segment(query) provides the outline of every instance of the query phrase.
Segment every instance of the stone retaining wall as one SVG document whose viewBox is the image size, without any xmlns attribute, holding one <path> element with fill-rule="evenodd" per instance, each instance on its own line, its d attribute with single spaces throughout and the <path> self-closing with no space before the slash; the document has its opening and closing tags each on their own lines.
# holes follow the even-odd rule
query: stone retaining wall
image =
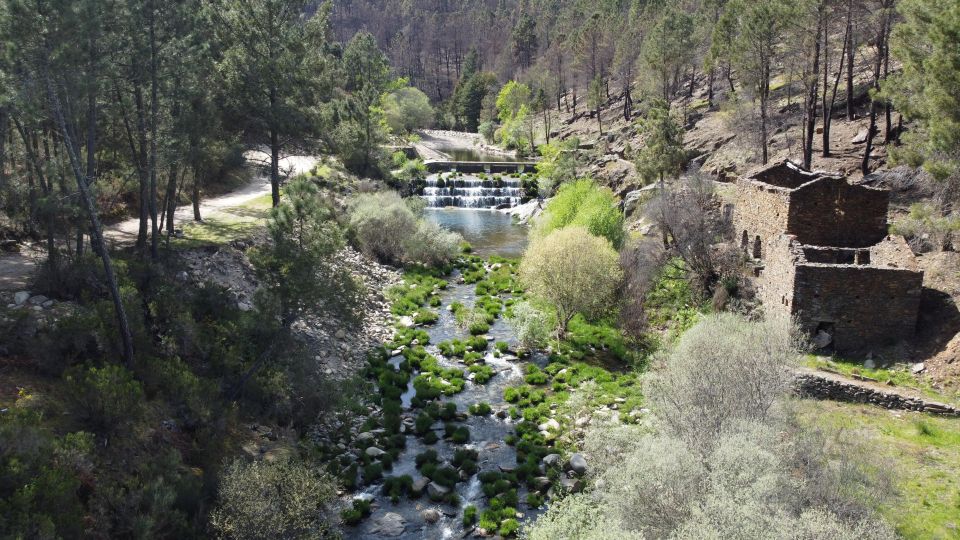
<svg viewBox="0 0 960 540">
<path fill-rule="evenodd" d="M 960 408 L 955 407 L 923 398 L 907 396 L 893 391 L 888 392 L 881 389 L 850 381 L 846 381 L 824 374 L 802 372 L 795 374 L 794 388 L 796 393 L 803 397 L 807 397 L 847 402 L 866 403 L 890 409 L 908 410 L 948 416 L 960 416 Z"/>
</svg>

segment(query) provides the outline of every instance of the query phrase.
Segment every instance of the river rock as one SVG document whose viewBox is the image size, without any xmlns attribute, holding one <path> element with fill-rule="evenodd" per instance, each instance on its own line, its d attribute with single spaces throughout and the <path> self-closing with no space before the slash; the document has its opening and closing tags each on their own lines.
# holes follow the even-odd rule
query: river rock
<svg viewBox="0 0 960 540">
<path fill-rule="evenodd" d="M 363 443 L 372 441 L 374 438 L 374 434 L 370 432 L 362 432 L 364 433 L 360 433 L 357 437 L 357 441 Z"/>
<path fill-rule="evenodd" d="M 374 458 L 378 458 L 387 453 L 379 448 L 371 446 L 371 447 L 367 448 L 365 452 L 367 456 Z"/>
<path fill-rule="evenodd" d="M 533 478 L 532 486 L 535 490 L 542 493 L 548 490 L 551 484 L 550 478 L 544 476 Z"/>
<path fill-rule="evenodd" d="M 427 477 L 423 477 L 416 480 L 412 484 L 411 489 L 414 494 L 419 495 L 423 493 L 430 481 Z"/>
<path fill-rule="evenodd" d="M 553 453 L 555 454 L 550 454 L 546 456 L 542 459 L 542 463 L 548 467 L 555 467 L 560 461 L 561 455 Z"/>
<path fill-rule="evenodd" d="M 587 464 L 586 460 L 582 454 L 578 453 L 574 453 L 571 457 L 568 463 L 568 468 L 572 471 L 579 476 L 581 476 L 586 473 L 587 468 Z"/>
<path fill-rule="evenodd" d="M 399 318 L 399 324 L 404 327 L 413 327 L 415 324 L 413 318 L 409 316 L 403 316 Z"/>
<path fill-rule="evenodd" d="M 582 490 L 584 486 L 584 482 L 580 479 L 576 478 L 562 477 L 560 483 L 564 490 L 570 493 L 578 493 Z"/>
<path fill-rule="evenodd" d="M 30 305 L 39 306 L 50 299 L 43 295 L 38 295 L 30 298 L 29 301 Z"/>
<path fill-rule="evenodd" d="M 427 487 L 427 491 L 430 497 L 436 499 L 441 499 L 447 495 L 450 490 L 446 487 L 436 483 L 437 482 L 430 482 Z"/>
<path fill-rule="evenodd" d="M 435 523 L 439 520 L 441 516 L 439 511 L 435 509 L 431 508 L 425 510 L 421 512 L 421 516 L 426 522 L 431 524 Z"/>
<path fill-rule="evenodd" d="M 560 429 L 560 423 L 555 419 L 552 418 L 544 422 L 539 425 L 538 428 L 541 431 L 556 431 Z"/>
<path fill-rule="evenodd" d="M 375 521 L 374 525 L 370 532 L 381 536 L 390 537 L 396 537 L 402 535 L 406 527 L 406 523 L 403 517 L 397 513 L 389 512 Z"/>
<path fill-rule="evenodd" d="M 15 293 L 14 297 L 14 301 L 16 305 L 22 305 L 27 302 L 31 295 L 30 291 L 20 291 Z"/>
</svg>

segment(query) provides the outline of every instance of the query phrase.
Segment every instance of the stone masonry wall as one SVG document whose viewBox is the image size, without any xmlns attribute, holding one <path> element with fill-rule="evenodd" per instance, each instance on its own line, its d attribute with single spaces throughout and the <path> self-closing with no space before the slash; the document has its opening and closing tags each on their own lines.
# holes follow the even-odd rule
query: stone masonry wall
<svg viewBox="0 0 960 540">
<path fill-rule="evenodd" d="M 869 347 L 880 347 L 910 337 L 914 334 L 922 287 L 922 273 L 908 270 L 847 265 L 823 265 L 804 263 L 796 267 L 793 312 L 802 326 L 813 333 L 820 324 L 832 326 L 833 343 L 836 351 L 862 351 Z"/>
<path fill-rule="evenodd" d="M 769 251 L 768 246 L 773 239 L 786 231 L 788 213 L 789 209 L 789 192 L 785 189 L 765 185 L 742 178 L 737 185 L 737 198 L 734 215 L 735 237 L 738 244 L 742 247 L 743 233 L 747 233 L 747 250 L 752 256 L 756 237 L 759 236 L 761 241 L 761 258 L 765 258 Z"/>
<path fill-rule="evenodd" d="M 800 243 L 819 246 L 848 247 L 864 247 L 873 245 L 887 236 L 888 191 L 850 184 L 843 178 L 825 177 L 791 193 L 789 219 L 786 232 L 795 235 Z"/>
<path fill-rule="evenodd" d="M 772 239 L 769 244 L 760 276 L 756 283 L 757 289 L 757 296 L 763 304 L 765 314 L 792 316 L 794 301 L 794 283 L 796 271 L 796 265 L 799 255 L 791 244 L 793 237 L 786 235 L 781 235 Z"/>
<path fill-rule="evenodd" d="M 949 405 L 918 397 L 907 396 L 893 391 L 886 391 L 850 381 L 843 381 L 825 374 L 800 372 L 795 374 L 794 385 L 795 392 L 802 397 L 807 397 L 845 402 L 868 403 L 889 409 L 910 410 L 948 416 L 960 416 L 960 409 Z"/>
</svg>

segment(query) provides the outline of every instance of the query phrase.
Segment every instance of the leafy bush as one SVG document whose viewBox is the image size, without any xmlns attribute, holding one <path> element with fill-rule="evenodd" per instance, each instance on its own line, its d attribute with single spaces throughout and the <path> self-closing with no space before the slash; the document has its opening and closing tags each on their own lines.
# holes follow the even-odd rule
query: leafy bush
<svg viewBox="0 0 960 540">
<path fill-rule="evenodd" d="M 108 432 L 122 428 L 138 418 L 143 409 L 144 394 L 141 385 L 126 368 L 115 364 L 107 364 L 102 367 L 90 366 L 78 366 L 67 371 L 65 375 L 66 386 L 65 391 L 72 408 L 80 413 L 82 419 L 92 428 L 100 432 Z"/>
<path fill-rule="evenodd" d="M 337 500 L 336 485 L 333 480 L 313 467 L 291 460 L 272 462 L 261 461 L 249 462 L 235 460 L 224 469 L 217 492 L 217 505 L 210 517 L 211 526 L 218 536 L 239 539 L 322 536 L 333 533 L 334 529 L 328 516 L 331 507 Z"/>
<path fill-rule="evenodd" d="M 826 439 L 790 418 L 782 406 L 789 390 L 789 377 L 784 368 L 794 354 L 788 325 L 773 322 L 751 323 L 731 315 L 710 316 L 687 332 L 667 355 L 645 389 L 657 419 L 658 432 L 652 434 L 648 427 L 630 426 L 615 422 L 593 425 L 585 434 L 582 450 L 590 456 L 597 489 L 585 495 L 573 495 L 553 504 L 526 532 L 531 539 L 553 538 L 574 528 L 577 538 L 734 538 L 861 538 L 887 540 L 897 536 L 865 506 L 866 497 L 877 490 L 862 468 L 850 462 L 855 446 Z M 839 467 L 829 448 L 842 448 L 844 465 Z"/>
<path fill-rule="evenodd" d="M 592 235 L 582 227 L 576 226 L 557 230 L 531 244 L 521 264 L 519 272 L 521 281 L 532 295 L 552 305 L 557 313 L 557 333 L 562 337 L 571 319 L 578 313 L 588 318 L 599 316 L 609 311 L 615 300 L 615 296 L 622 274 L 617 253 L 607 240 Z"/>
<path fill-rule="evenodd" d="M 420 220 L 414 233 L 403 240 L 404 256 L 406 261 L 419 263 L 429 266 L 439 266 L 447 263 L 456 257 L 459 251 L 462 238 L 459 234 L 447 230 L 435 223 L 424 220 Z"/>
<path fill-rule="evenodd" d="M 476 506 L 472 505 L 468 505 L 464 510 L 462 522 L 463 522 L 464 527 L 468 527 L 476 523 L 477 519 L 477 510 Z"/>
<path fill-rule="evenodd" d="M 544 346 L 549 339 L 551 330 L 555 325 L 549 314 L 536 308 L 529 301 L 516 302 L 511 308 L 510 315 L 507 319 L 514 331 L 521 348 L 527 350 L 533 350 Z"/>
<path fill-rule="evenodd" d="M 482 416 L 489 415 L 492 409 L 491 409 L 490 405 L 484 402 L 480 402 L 472 405 L 469 408 L 471 414 L 478 416 Z"/>
<path fill-rule="evenodd" d="M 426 94 L 414 87 L 404 87 L 384 95 L 382 104 L 385 121 L 394 134 L 400 134 L 411 133 L 419 129 L 429 127 L 434 120 L 434 111 Z"/>
<path fill-rule="evenodd" d="M 421 263 L 429 266 L 442 265 L 458 255 L 461 237 L 419 217 L 413 208 L 395 192 L 381 192 L 370 194 L 360 194 L 351 201 L 349 207 L 349 224 L 354 242 L 362 252 L 385 263 L 394 264 Z"/>
<path fill-rule="evenodd" d="M 916 252 L 945 249 L 955 246 L 957 237 L 960 233 L 960 216 L 939 211 L 932 203 L 916 203 L 911 205 L 909 215 L 902 219 L 895 221 L 891 226 L 891 232 L 905 237 Z"/>
<path fill-rule="evenodd" d="M 371 513 L 371 505 L 370 501 L 363 499 L 354 499 L 352 503 L 352 507 L 341 512 L 341 516 L 345 524 L 352 526 L 358 524 L 363 518 L 368 517 Z"/>
<path fill-rule="evenodd" d="M 624 219 L 618 207 L 618 201 L 610 189 L 598 186 L 593 180 L 583 179 L 562 185 L 557 194 L 547 205 L 542 216 L 535 222 L 534 237 L 542 238 L 559 229 L 570 226 L 582 226 L 595 236 L 605 237 L 618 250 L 625 240 Z"/>
</svg>

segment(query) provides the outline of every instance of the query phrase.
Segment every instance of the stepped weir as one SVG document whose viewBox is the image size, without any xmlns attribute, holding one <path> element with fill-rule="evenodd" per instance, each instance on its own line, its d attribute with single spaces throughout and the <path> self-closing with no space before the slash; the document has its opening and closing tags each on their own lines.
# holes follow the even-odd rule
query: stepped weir
<svg viewBox="0 0 960 540">
<path fill-rule="evenodd" d="M 442 174 L 432 174 L 426 180 L 426 186 L 423 191 L 423 196 L 429 207 L 493 208 L 503 208 L 515 206 L 521 202 L 522 191 L 520 179 L 504 176 L 482 177 L 456 173 L 445 178 Z"/>
</svg>

